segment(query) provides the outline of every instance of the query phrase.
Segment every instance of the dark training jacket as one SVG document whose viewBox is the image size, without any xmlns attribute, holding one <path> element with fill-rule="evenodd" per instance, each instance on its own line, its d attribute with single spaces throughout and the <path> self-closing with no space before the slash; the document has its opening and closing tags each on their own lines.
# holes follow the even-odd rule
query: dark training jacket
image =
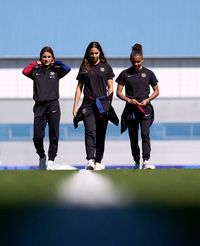
<svg viewBox="0 0 200 246">
<path fill-rule="evenodd" d="M 96 110 L 97 108 L 98 115 L 100 115 L 103 117 L 105 117 L 110 121 L 117 126 L 118 126 L 119 122 L 119 120 L 115 112 L 114 108 L 110 104 L 106 98 L 104 99 L 98 98 L 94 98 L 92 101 L 91 99 L 89 100 L 87 99 L 83 100 L 83 102 L 78 111 L 76 116 L 75 116 L 73 121 L 75 129 L 76 128 L 78 127 L 78 123 L 83 120 L 84 117 L 88 117 L 86 116 L 91 113 L 90 110 L 87 110 L 91 107 L 88 105 L 95 105 Z"/>
<path fill-rule="evenodd" d="M 121 116 L 121 134 L 125 132 L 127 130 L 128 126 L 128 121 L 131 120 L 137 120 L 137 121 L 144 117 L 147 112 L 148 114 L 150 110 L 151 118 L 151 124 L 153 123 L 154 119 L 154 110 L 152 105 L 150 104 L 144 107 L 143 112 L 140 107 L 126 103 L 125 107 Z"/>
<path fill-rule="evenodd" d="M 71 69 L 69 65 L 65 65 L 60 61 L 56 61 L 50 66 L 46 69 L 45 69 L 41 66 L 38 65 L 36 61 L 30 64 L 23 69 L 22 73 L 34 81 L 33 88 L 33 99 L 37 102 L 46 102 L 58 99 L 59 97 L 59 79 L 60 79 L 70 72 Z"/>
</svg>

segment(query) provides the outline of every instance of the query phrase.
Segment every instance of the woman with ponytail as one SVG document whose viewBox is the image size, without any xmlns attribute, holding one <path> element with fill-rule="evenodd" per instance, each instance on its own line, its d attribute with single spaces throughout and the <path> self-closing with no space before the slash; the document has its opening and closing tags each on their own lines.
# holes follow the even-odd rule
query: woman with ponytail
<svg viewBox="0 0 200 246">
<path fill-rule="evenodd" d="M 149 162 L 151 149 L 150 136 L 150 128 L 153 122 L 154 118 L 154 111 L 151 102 L 154 99 L 159 95 L 158 81 L 154 73 L 150 70 L 142 66 L 143 62 L 143 56 L 142 45 L 136 43 L 133 47 L 130 55 L 130 59 L 132 66 L 121 72 L 116 81 L 118 83 L 117 90 L 117 96 L 126 103 L 121 119 L 121 134 L 128 128 L 129 135 L 132 154 L 135 164 L 135 169 L 153 169 L 156 167 L 154 165 L 150 165 Z M 140 164 L 140 148 L 138 142 L 138 137 L 139 125 L 141 130 L 142 146 L 142 157 L 143 161 Z M 150 87 L 154 90 L 150 94 Z M 123 88 L 125 88 L 125 93 L 123 93 Z"/>
</svg>

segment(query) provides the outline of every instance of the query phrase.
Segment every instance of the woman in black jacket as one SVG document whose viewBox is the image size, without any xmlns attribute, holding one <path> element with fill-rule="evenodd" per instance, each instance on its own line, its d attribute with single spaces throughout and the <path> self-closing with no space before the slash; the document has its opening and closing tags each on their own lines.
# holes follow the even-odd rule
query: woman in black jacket
<svg viewBox="0 0 200 246">
<path fill-rule="evenodd" d="M 23 69 L 22 73 L 26 76 L 33 80 L 33 98 L 35 102 L 34 109 L 34 133 L 33 140 L 36 150 L 36 151 L 39 156 L 39 169 L 45 169 L 52 170 L 55 157 L 56 157 L 58 148 L 59 130 L 60 117 L 59 94 L 59 79 L 60 79 L 70 72 L 71 69 L 69 65 L 65 65 L 60 61 L 55 60 L 54 53 L 51 47 L 43 47 L 40 53 L 40 57 L 38 61 L 34 61 Z M 48 163 L 46 167 L 46 157 L 44 148 L 43 141 L 45 134 L 45 129 L 48 122 L 49 129 L 49 140 Z"/>
</svg>

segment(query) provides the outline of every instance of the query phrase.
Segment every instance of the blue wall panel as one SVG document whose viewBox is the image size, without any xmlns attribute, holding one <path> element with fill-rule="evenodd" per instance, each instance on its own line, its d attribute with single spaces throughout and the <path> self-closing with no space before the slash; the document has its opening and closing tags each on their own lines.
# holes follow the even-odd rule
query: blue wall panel
<svg viewBox="0 0 200 246">
<path fill-rule="evenodd" d="M 151 139 L 154 140 L 200 140 L 200 123 L 154 123 L 151 129 Z M 0 124 L 0 141 L 31 141 L 32 137 L 33 128 L 32 124 Z M 63 141 L 78 141 L 76 140 L 83 141 L 84 139 L 84 129 L 83 124 L 79 124 L 79 126 L 76 130 L 72 124 L 60 124 L 60 140 Z M 124 140 L 128 140 L 128 136 L 127 131 L 121 135 L 120 132 L 120 125 L 118 128 L 110 123 L 107 132 L 107 140 L 115 140 L 119 141 Z M 46 136 L 48 136 L 48 127 L 46 130 Z"/>
</svg>

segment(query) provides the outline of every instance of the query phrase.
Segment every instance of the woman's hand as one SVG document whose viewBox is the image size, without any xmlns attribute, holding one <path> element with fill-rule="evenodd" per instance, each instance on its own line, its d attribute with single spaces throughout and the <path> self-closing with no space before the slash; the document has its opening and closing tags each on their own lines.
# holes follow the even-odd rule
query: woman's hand
<svg viewBox="0 0 200 246">
<path fill-rule="evenodd" d="M 129 104 L 140 105 L 140 104 L 136 99 L 132 99 L 128 98 L 128 102 Z"/>
<path fill-rule="evenodd" d="M 42 63 L 39 59 L 37 62 L 38 67 L 39 66 L 43 65 L 42 64 Z"/>
<path fill-rule="evenodd" d="M 73 113 L 73 117 L 76 117 L 78 110 L 78 109 L 79 108 L 75 107 L 73 109 L 72 115 Z"/>
<path fill-rule="evenodd" d="M 143 100 L 140 104 L 142 106 L 147 106 L 145 105 L 149 104 L 150 100 L 148 99 Z"/>
</svg>

